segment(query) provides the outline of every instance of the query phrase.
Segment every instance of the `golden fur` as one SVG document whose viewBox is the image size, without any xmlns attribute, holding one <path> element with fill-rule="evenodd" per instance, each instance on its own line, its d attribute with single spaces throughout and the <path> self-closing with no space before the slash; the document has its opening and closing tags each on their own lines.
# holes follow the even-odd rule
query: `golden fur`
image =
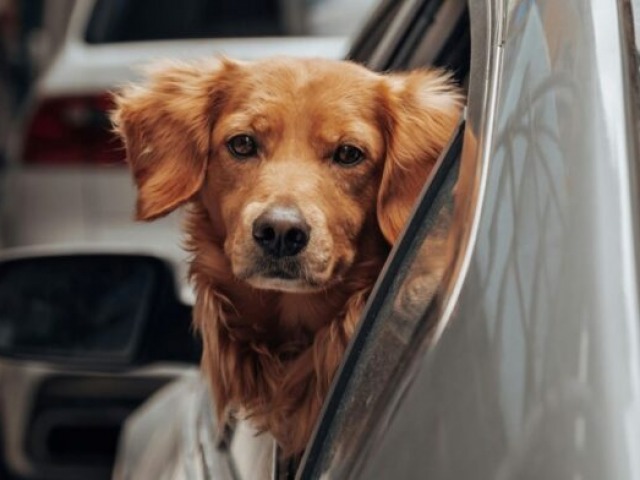
<svg viewBox="0 0 640 480">
<path fill-rule="evenodd" d="M 392 245 L 397 238 L 430 171 L 455 126 L 463 100 L 447 74 L 433 69 L 381 76 L 353 63 L 315 59 L 274 58 L 245 64 L 225 59 L 190 63 L 164 63 L 149 71 L 147 83 L 126 88 L 116 98 L 117 106 L 112 119 L 123 139 L 138 190 L 137 219 L 148 220 L 161 216 L 183 204 L 188 203 L 187 244 L 193 256 L 189 273 L 197 294 L 193 320 L 204 341 L 203 367 L 210 379 L 218 414 L 231 410 L 248 416 L 258 428 L 272 433 L 287 455 L 300 453 L 306 445 L 325 396 L 374 283 Z M 307 247 L 293 260 L 278 260 L 278 265 L 294 265 L 295 279 L 275 279 L 263 274 L 264 257 L 250 233 L 257 216 L 274 204 L 295 205 L 312 229 Z M 229 137 L 251 133 L 260 148 L 254 158 L 238 160 L 228 149 Z M 336 147 L 346 144 L 354 145 L 364 152 L 364 160 L 355 166 L 340 166 L 331 159 Z"/>
</svg>

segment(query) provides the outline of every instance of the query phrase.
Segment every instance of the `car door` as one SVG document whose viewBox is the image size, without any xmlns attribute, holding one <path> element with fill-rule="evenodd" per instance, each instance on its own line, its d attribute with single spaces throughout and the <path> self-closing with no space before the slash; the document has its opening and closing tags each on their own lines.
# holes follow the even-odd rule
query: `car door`
<svg viewBox="0 0 640 480">
<path fill-rule="evenodd" d="M 593 0 L 507 0 L 469 2 L 471 54 L 466 128 L 446 153 L 460 165 L 448 171 L 457 179 L 451 241 L 454 245 L 449 267 L 434 298 L 422 300 L 409 316 L 402 314 L 402 294 L 412 286 L 412 266 L 416 264 L 442 204 L 437 199 L 450 197 L 453 181 L 432 182 L 375 291 L 332 392 L 297 478 L 447 478 L 608 478 L 625 479 L 640 478 L 640 356 L 637 247 L 638 243 L 637 106 L 638 81 L 630 3 Z M 382 41 L 389 50 L 374 52 L 377 68 L 392 68 L 396 59 L 406 66 L 406 47 L 415 52 L 406 29 Z M 403 3 L 406 25 L 438 1 Z"/>
</svg>

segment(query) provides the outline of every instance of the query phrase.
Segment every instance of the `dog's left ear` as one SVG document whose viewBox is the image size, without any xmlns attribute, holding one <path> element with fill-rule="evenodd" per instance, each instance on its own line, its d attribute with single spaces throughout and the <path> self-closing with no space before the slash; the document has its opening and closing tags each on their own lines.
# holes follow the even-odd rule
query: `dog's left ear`
<svg viewBox="0 0 640 480">
<path fill-rule="evenodd" d="M 116 131 L 124 141 L 131 170 L 138 190 L 136 215 L 138 220 L 150 220 L 165 215 L 192 198 L 202 185 L 206 172 L 211 128 L 223 100 L 223 96 L 230 83 L 229 74 L 236 66 L 230 61 L 225 59 L 212 59 L 195 63 L 175 62 L 161 62 L 149 67 L 146 82 L 125 88 L 115 96 L 116 107 L 111 116 Z"/>
<path fill-rule="evenodd" d="M 387 147 L 386 156 L 377 203 L 377 213 L 378 223 L 385 238 L 391 245 L 396 241 L 431 170 L 448 141 L 458 121 L 463 103 L 463 96 L 453 82 L 450 75 L 440 70 L 420 70 L 402 74 L 394 74 L 383 77 L 386 86 L 383 100 Z"/>
</svg>

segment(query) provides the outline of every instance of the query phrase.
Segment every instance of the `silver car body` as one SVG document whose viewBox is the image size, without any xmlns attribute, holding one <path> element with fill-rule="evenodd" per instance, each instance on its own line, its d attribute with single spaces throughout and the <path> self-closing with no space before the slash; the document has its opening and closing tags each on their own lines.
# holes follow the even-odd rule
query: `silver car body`
<svg viewBox="0 0 640 480">
<path fill-rule="evenodd" d="M 478 145 L 476 155 L 463 155 L 461 175 L 471 175 L 457 211 L 460 246 L 438 308 L 429 312 L 437 327 L 396 381 L 397 389 L 370 415 L 375 415 L 364 439 L 341 435 L 340 425 L 347 423 L 358 403 L 359 382 L 376 347 L 362 359 L 331 425 L 330 439 L 309 478 L 427 478 L 640 479 L 640 353 L 638 287 L 638 75 L 629 2 L 598 0 L 512 0 L 470 2 L 473 49 L 469 97 L 469 137 L 464 149 Z"/>
</svg>

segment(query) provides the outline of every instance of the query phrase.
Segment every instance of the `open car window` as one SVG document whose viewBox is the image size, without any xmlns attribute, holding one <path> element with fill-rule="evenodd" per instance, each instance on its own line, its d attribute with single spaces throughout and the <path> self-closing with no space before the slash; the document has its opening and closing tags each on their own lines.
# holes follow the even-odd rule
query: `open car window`
<svg viewBox="0 0 640 480">
<path fill-rule="evenodd" d="M 367 442 L 367 434 L 378 417 L 376 403 L 385 398 L 396 388 L 397 372 L 407 364 L 426 338 L 433 334 L 437 325 L 431 311 L 436 308 L 432 272 L 424 267 L 432 262 L 424 262 L 433 252 L 435 242 L 447 241 L 453 205 L 453 188 L 457 179 L 466 122 L 462 117 L 450 144 L 440 159 L 401 239 L 395 247 L 376 287 L 336 382 L 333 393 L 325 405 L 326 414 L 317 432 L 314 443 L 310 447 L 302 478 L 319 478 L 327 471 L 336 472 L 340 478 L 347 478 L 350 462 Z"/>
<path fill-rule="evenodd" d="M 358 470 L 358 460 L 371 445 L 371 434 L 383 416 L 387 400 L 403 387 L 400 383 L 413 358 L 420 353 L 437 331 L 442 296 L 439 291 L 441 278 L 435 278 L 431 269 L 434 252 L 439 251 L 448 257 L 450 249 L 442 248 L 456 233 L 450 229 L 454 211 L 454 188 L 457 182 L 465 135 L 466 122 L 463 114 L 457 128 L 435 167 L 401 239 L 395 246 L 372 294 L 362 320 L 333 386 L 333 391 L 325 403 L 323 415 L 298 472 L 298 479 L 323 478 L 327 474 L 332 478 L 351 478 Z M 370 67 L 380 70 L 403 70 L 427 66 L 443 67 L 454 72 L 455 79 L 464 87 L 469 72 L 470 54 L 469 16 L 465 0 L 444 2 L 432 1 L 406 1 L 400 6 L 393 22 L 389 22 L 388 37 L 382 36 L 380 45 L 388 51 L 373 51 Z M 448 279 L 456 273 L 448 265 L 441 273 Z"/>
</svg>

